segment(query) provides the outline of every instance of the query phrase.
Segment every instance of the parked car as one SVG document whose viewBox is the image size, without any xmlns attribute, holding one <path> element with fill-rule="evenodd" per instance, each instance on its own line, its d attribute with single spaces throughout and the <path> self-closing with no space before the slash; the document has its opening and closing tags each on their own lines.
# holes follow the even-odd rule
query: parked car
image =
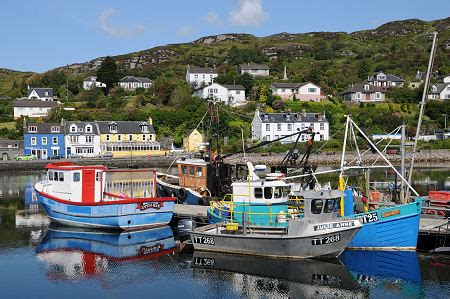
<svg viewBox="0 0 450 299">
<path fill-rule="evenodd" d="M 29 154 L 25 155 L 16 157 L 17 162 L 18 161 L 21 161 L 36 160 L 36 157 L 34 155 Z"/>
<path fill-rule="evenodd" d="M 101 157 L 104 158 L 113 158 L 113 154 L 110 152 L 106 152 L 102 154 Z"/>
<path fill-rule="evenodd" d="M 80 158 L 84 157 L 80 154 L 74 153 L 72 153 L 68 155 L 68 158 L 72 159 L 75 158 Z"/>
<path fill-rule="evenodd" d="M 53 155 L 48 157 L 48 160 L 61 159 L 63 158 L 62 155 L 58 155 L 60 154 L 56 155 Z"/>
</svg>

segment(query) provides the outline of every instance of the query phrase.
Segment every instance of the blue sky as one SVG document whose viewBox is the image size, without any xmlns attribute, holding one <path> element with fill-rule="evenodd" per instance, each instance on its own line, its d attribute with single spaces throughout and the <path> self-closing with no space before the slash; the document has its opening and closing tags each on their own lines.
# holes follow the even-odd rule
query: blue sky
<svg viewBox="0 0 450 299">
<path fill-rule="evenodd" d="M 141 0 L 81 0 L 71 1 L 49 0 L 2 0 L 0 11 L 0 67 L 18 70 L 42 72 L 52 68 L 78 62 L 84 62 L 100 56 L 123 54 L 170 43 L 188 42 L 203 36 L 224 33 L 249 33 L 260 36 L 283 32 L 299 33 L 314 31 L 342 31 L 351 32 L 363 29 L 370 29 L 389 21 L 401 19 L 416 18 L 431 20 L 449 17 L 450 0 L 379 0 L 375 1 L 347 0 L 210 0 L 149 1 Z"/>
</svg>

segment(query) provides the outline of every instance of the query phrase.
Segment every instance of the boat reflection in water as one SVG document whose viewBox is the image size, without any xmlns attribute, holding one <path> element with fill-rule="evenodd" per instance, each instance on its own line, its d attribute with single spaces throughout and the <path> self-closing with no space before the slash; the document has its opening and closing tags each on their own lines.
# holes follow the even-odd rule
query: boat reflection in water
<svg viewBox="0 0 450 299">
<path fill-rule="evenodd" d="M 338 259 L 309 259 L 297 260 L 275 259 L 260 257 L 244 256 L 195 251 L 191 263 L 192 268 L 199 268 L 207 270 L 217 270 L 234 272 L 233 279 L 233 287 L 236 293 L 243 294 L 247 297 L 272 297 L 287 296 L 295 298 L 304 297 L 348 297 L 365 298 L 366 296 L 362 288 L 358 286 L 345 266 Z"/>
<path fill-rule="evenodd" d="M 172 230 L 169 226 L 146 230 L 125 232 L 91 230 L 79 228 L 58 226 L 51 224 L 46 234 L 36 248 L 37 259 L 41 262 L 45 263 L 47 276 L 51 279 L 62 280 L 78 280 L 100 276 L 116 267 L 121 263 L 132 262 L 151 259 L 174 252 L 176 248 Z"/>
<path fill-rule="evenodd" d="M 422 280 L 418 254 L 414 251 L 373 251 L 351 250 L 346 250 L 338 257 L 345 265 L 360 286 L 367 289 L 371 297 L 390 297 L 394 296 L 421 297 L 421 286 Z"/>
</svg>

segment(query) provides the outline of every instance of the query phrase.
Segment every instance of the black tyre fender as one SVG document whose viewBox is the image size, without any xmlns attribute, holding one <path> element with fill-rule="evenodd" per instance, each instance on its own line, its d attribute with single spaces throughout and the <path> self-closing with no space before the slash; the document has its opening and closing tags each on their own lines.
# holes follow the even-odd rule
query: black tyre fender
<svg viewBox="0 0 450 299">
<path fill-rule="evenodd" d="M 177 198 L 179 202 L 184 202 L 187 196 L 187 190 L 183 188 L 179 188 L 177 194 Z"/>
</svg>

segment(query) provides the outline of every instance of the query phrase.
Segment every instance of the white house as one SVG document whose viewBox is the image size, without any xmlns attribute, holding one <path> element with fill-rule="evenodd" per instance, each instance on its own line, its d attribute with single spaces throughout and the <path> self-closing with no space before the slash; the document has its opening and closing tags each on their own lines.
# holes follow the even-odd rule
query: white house
<svg viewBox="0 0 450 299">
<path fill-rule="evenodd" d="M 252 122 L 251 133 L 251 140 L 271 141 L 311 127 L 316 134 L 314 138 L 315 141 L 329 140 L 329 124 L 324 114 L 301 112 L 303 113 L 294 113 L 290 112 L 278 113 L 270 113 L 260 112 L 257 108 Z M 290 143 L 296 141 L 297 135 L 279 141 L 283 143 Z M 312 136 L 305 133 L 300 136 L 299 141 L 305 142 Z"/>
<path fill-rule="evenodd" d="M 440 80 L 444 83 L 450 83 L 450 75 L 444 75 L 440 77 Z"/>
<path fill-rule="evenodd" d="M 246 104 L 245 88 L 241 85 L 230 85 L 214 83 L 213 84 L 199 88 L 195 90 L 193 95 L 203 98 L 212 98 L 217 99 L 231 106 L 238 106 Z"/>
<path fill-rule="evenodd" d="M 368 83 L 361 83 L 350 87 L 345 90 L 341 93 L 343 100 L 354 102 L 380 102 L 385 100 L 385 89 L 377 86 L 372 85 Z"/>
<path fill-rule="evenodd" d="M 48 101 L 53 101 L 57 99 L 54 95 L 54 93 L 53 88 L 30 88 L 28 85 L 27 94 L 27 99 L 33 100 Z"/>
<path fill-rule="evenodd" d="M 430 90 L 428 94 L 428 99 L 450 99 L 450 83 L 438 83 L 436 84 L 432 84 Z"/>
<path fill-rule="evenodd" d="M 403 87 L 405 80 L 398 76 L 391 74 L 386 74 L 380 71 L 381 72 L 376 72 L 373 76 L 369 77 L 362 83 L 368 83 L 374 86 L 381 87 L 379 88 L 387 89 L 393 87 Z"/>
<path fill-rule="evenodd" d="M 249 64 L 243 64 L 239 65 L 238 69 L 238 73 L 241 74 L 247 73 L 253 76 L 269 76 L 270 69 L 268 65 L 264 64 L 251 64 L 247 63 Z"/>
<path fill-rule="evenodd" d="M 95 122 L 67 122 L 64 124 L 65 136 L 65 142 L 66 152 L 68 157 L 73 154 L 84 157 L 91 157 L 96 156 L 100 154 L 100 136 L 98 127 Z"/>
<path fill-rule="evenodd" d="M 199 87 L 212 84 L 213 83 L 215 78 L 219 76 L 215 68 L 209 68 L 191 67 L 188 65 L 185 78 L 186 78 L 186 82 L 195 87 Z"/>
<path fill-rule="evenodd" d="M 98 88 L 106 87 L 106 84 L 101 82 L 97 81 L 97 77 L 93 76 L 91 76 L 87 78 L 83 81 L 83 89 L 88 90 L 89 90 L 94 87 L 100 87 Z"/>
<path fill-rule="evenodd" d="M 310 82 L 304 83 L 271 83 L 272 94 L 279 96 L 283 99 L 289 99 L 293 100 L 294 99 L 302 101 L 320 101 L 321 97 L 321 91 L 320 87 Z"/>
<path fill-rule="evenodd" d="M 147 78 L 142 77 L 126 76 L 120 80 L 119 85 L 122 88 L 126 90 L 134 90 L 138 88 L 145 88 L 145 89 L 149 88 L 153 85 L 153 81 Z"/>
<path fill-rule="evenodd" d="M 59 106 L 58 102 L 51 101 L 29 100 L 16 100 L 13 102 L 14 118 L 16 119 L 25 116 L 32 118 L 36 118 L 43 117 L 47 116 L 51 109 L 55 108 Z"/>
</svg>

